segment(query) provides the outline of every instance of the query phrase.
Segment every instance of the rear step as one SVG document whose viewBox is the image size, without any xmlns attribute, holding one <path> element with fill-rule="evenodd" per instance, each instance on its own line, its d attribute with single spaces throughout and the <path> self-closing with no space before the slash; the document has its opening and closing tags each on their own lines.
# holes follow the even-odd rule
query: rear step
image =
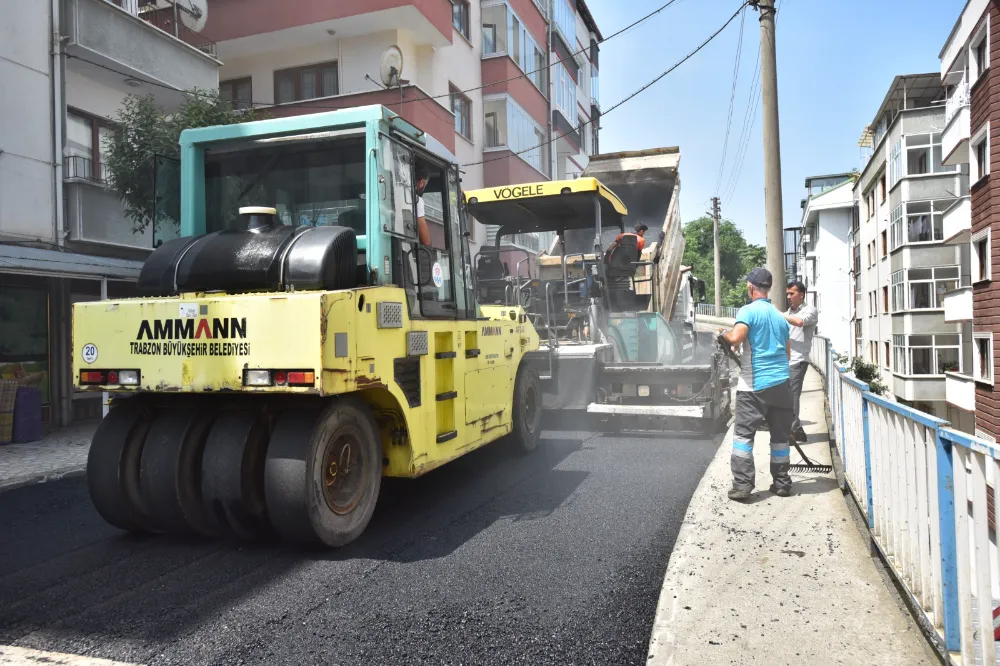
<svg viewBox="0 0 1000 666">
<path fill-rule="evenodd" d="M 704 407 L 691 405 L 624 405 L 601 403 L 590 403 L 587 409 L 588 413 L 643 416 L 670 417 L 705 418 L 705 413 Z"/>
</svg>

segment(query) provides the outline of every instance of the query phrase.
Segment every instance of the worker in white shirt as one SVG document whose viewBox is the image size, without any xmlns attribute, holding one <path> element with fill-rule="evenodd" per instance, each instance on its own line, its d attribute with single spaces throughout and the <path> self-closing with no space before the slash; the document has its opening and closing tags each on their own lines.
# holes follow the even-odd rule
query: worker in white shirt
<svg viewBox="0 0 1000 666">
<path fill-rule="evenodd" d="M 431 246 L 431 238 L 425 216 L 425 204 L 422 196 L 430 178 L 429 170 L 426 164 L 418 163 L 415 170 L 416 182 L 415 190 L 417 195 L 416 206 L 416 210 L 418 238 L 421 245 L 427 246 Z"/>
<path fill-rule="evenodd" d="M 805 303 L 806 287 L 802 282 L 796 280 L 788 283 L 786 294 L 787 311 L 783 314 L 790 327 L 789 343 L 790 349 L 789 368 L 795 418 L 790 435 L 798 442 L 804 442 L 808 439 L 800 421 L 800 399 L 804 380 L 809 364 L 812 340 L 817 328 L 819 314 L 817 308 Z"/>
</svg>

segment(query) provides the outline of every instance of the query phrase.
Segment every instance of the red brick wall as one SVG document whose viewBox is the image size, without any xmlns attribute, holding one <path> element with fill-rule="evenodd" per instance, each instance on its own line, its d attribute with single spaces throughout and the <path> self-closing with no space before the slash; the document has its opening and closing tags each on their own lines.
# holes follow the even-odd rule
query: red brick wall
<svg viewBox="0 0 1000 666">
<path fill-rule="evenodd" d="M 1000 1 L 994 0 L 986 10 L 990 15 L 990 56 L 991 68 L 973 87 L 971 93 L 971 131 L 975 134 L 987 121 L 991 121 L 991 175 L 971 185 L 972 221 L 973 234 L 988 227 L 992 229 L 992 266 L 994 281 L 974 286 L 974 331 L 994 331 L 995 342 L 1000 342 L 1000 165 L 1000 101 L 1000 16 Z M 1000 439 L 1000 388 L 976 385 L 976 415 L 977 427 Z M 994 378 L 1000 371 L 1000 365 L 994 352 Z"/>
</svg>

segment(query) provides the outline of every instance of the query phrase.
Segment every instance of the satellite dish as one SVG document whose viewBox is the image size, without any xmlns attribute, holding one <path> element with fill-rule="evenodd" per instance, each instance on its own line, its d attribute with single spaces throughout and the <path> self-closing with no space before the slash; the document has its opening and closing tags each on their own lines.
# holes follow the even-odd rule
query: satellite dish
<svg viewBox="0 0 1000 666">
<path fill-rule="evenodd" d="M 403 70 L 403 53 L 397 45 L 391 45 L 383 52 L 380 63 L 380 77 L 383 84 L 388 87 L 399 85 Z"/>
<path fill-rule="evenodd" d="M 201 32 L 204 28 L 207 21 L 207 0 L 183 0 L 177 3 L 181 21 L 185 26 L 194 32 Z"/>
</svg>

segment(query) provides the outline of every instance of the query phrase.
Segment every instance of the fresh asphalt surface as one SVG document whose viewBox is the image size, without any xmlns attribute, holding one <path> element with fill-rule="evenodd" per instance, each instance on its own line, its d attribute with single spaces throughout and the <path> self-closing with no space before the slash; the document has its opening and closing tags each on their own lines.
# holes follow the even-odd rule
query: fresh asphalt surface
<svg viewBox="0 0 1000 666">
<path fill-rule="evenodd" d="M 538 450 L 526 457 L 510 452 L 501 442 L 466 456 L 416 481 L 387 481 L 369 529 L 358 541 L 339 551 L 294 549 L 280 545 L 255 546 L 169 537 L 131 537 L 105 524 L 91 506 L 83 477 L 0 493 L 0 644 L 146 664 L 645 664 L 648 642 L 665 566 L 690 498 L 722 438 L 678 436 L 605 437 L 600 434 L 546 431 Z"/>
</svg>

